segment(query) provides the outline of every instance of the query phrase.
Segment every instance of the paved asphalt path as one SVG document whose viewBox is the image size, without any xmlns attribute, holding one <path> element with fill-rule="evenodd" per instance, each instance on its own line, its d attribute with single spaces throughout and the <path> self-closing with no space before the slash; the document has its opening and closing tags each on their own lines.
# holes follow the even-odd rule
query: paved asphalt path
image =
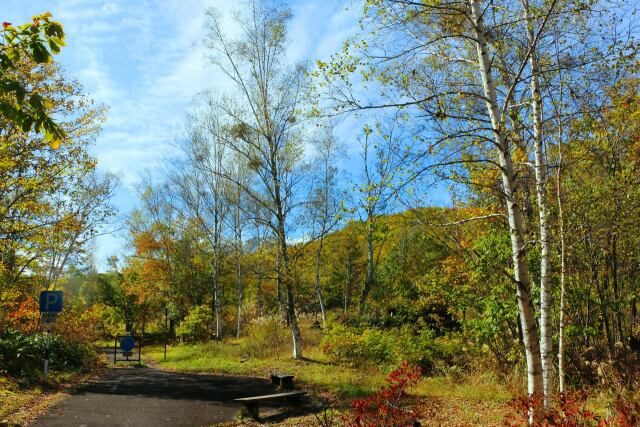
<svg viewBox="0 0 640 427">
<path fill-rule="evenodd" d="M 235 398 L 274 393 L 274 389 L 269 381 L 254 378 L 189 374 L 169 372 L 151 368 L 110 368 L 101 379 L 84 387 L 71 396 L 55 404 L 48 413 L 38 418 L 32 426 L 41 427 L 85 427 L 149 426 L 153 427 L 168 426 L 210 426 L 222 422 L 233 420 L 243 406 L 232 402 Z M 264 412 L 277 406 L 265 407 Z"/>
</svg>

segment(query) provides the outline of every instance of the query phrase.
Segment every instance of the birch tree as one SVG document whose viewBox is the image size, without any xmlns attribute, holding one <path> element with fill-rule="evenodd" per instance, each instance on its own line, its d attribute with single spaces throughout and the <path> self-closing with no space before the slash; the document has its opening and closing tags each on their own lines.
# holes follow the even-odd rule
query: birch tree
<svg viewBox="0 0 640 427">
<path fill-rule="evenodd" d="M 57 232 L 50 235 L 45 246 L 41 263 L 46 275 L 47 288 L 50 288 L 56 284 L 67 266 L 73 261 L 78 259 L 91 241 L 99 236 L 114 231 L 108 228 L 113 227 L 116 211 L 110 202 L 114 195 L 118 182 L 115 176 L 111 175 L 99 176 L 95 172 L 81 179 L 78 186 L 66 194 L 59 194 L 53 201 L 53 214 L 50 219 L 56 226 Z"/>
<path fill-rule="evenodd" d="M 524 226 L 518 191 L 517 176 L 512 155 L 512 142 L 509 136 L 508 117 L 515 95 L 521 91 L 523 73 L 529 61 L 530 51 L 517 55 L 503 55 L 507 35 L 516 30 L 523 16 L 515 17 L 516 11 L 494 4 L 471 0 L 466 2 L 442 1 L 417 4 L 398 1 L 367 2 L 364 13 L 364 28 L 374 28 L 365 44 L 357 40 L 344 49 L 348 54 L 340 56 L 347 62 L 318 63 L 319 75 L 331 102 L 343 111 L 391 108 L 413 109 L 415 117 L 421 119 L 430 132 L 423 135 L 420 141 L 426 146 L 422 154 L 428 167 L 433 158 L 429 155 L 442 148 L 444 159 L 436 163 L 451 165 L 474 159 L 494 165 L 500 172 L 502 197 L 507 214 L 511 244 L 513 272 L 512 278 L 517 298 L 528 370 L 528 391 L 532 394 L 543 394 L 542 366 L 535 312 L 532 299 L 525 241 Z M 384 100 L 364 99 L 352 89 L 347 79 L 335 79 L 333 75 L 345 75 L 344 67 L 361 70 L 367 84 L 384 88 Z M 505 81 L 495 69 L 511 69 L 510 81 Z M 478 158 L 478 153 L 493 151 L 492 158 Z M 499 64 L 495 58 L 503 58 L 508 62 Z M 491 151 L 479 150 L 480 147 L 489 147 Z"/>
<path fill-rule="evenodd" d="M 226 187 L 226 199 L 231 211 L 229 218 L 229 229 L 232 234 L 233 257 L 235 266 L 236 304 L 236 337 L 240 338 L 242 318 L 242 306 L 244 294 L 244 285 L 243 260 L 244 251 L 243 238 L 243 232 L 247 224 L 247 213 L 249 210 L 243 188 L 247 188 L 248 182 L 247 164 L 242 158 L 235 157 L 227 160 L 232 165 L 224 169 L 231 175 L 231 180 Z"/>
<path fill-rule="evenodd" d="M 366 271 L 360 297 L 360 313 L 364 312 L 370 293 L 375 288 L 376 269 L 381 251 L 385 238 L 385 231 L 378 220 L 391 209 L 396 194 L 395 187 L 400 171 L 400 166 L 406 158 L 402 152 L 400 143 L 401 139 L 396 135 L 395 117 L 382 124 L 378 123 L 374 130 L 366 125 L 363 130 L 363 135 L 360 140 L 361 150 L 362 171 L 360 183 L 355 185 L 355 191 L 351 203 L 364 233 L 366 244 Z"/>
<path fill-rule="evenodd" d="M 289 244 L 290 217 L 292 212 L 300 207 L 294 190 L 301 184 L 304 174 L 301 168 L 302 154 L 302 137 L 297 114 L 301 100 L 304 81 L 304 69 L 300 66 L 289 66 L 284 61 L 286 50 L 286 27 L 291 13 L 277 3 L 256 0 L 249 3 L 244 12 L 235 16 L 234 21 L 240 32 L 238 40 L 231 39 L 223 28 L 220 16 L 213 8 L 208 13 L 206 46 L 210 49 L 212 62 L 233 84 L 235 96 L 220 104 L 229 121 L 227 147 L 238 157 L 244 159 L 255 178 L 249 185 L 242 185 L 243 191 L 251 201 L 258 203 L 269 213 L 265 225 L 269 227 L 278 244 L 279 275 L 286 298 L 286 315 L 292 332 L 293 358 L 302 358 L 301 336 L 295 309 L 295 300 L 291 256 Z M 230 175 L 225 173 L 225 178 L 237 184 Z"/>
<path fill-rule="evenodd" d="M 533 124 L 534 162 L 536 190 L 539 218 L 540 256 L 540 346 L 542 360 L 544 401 L 545 408 L 550 407 L 550 398 L 554 394 L 553 383 L 553 347 L 552 306 L 552 286 L 549 279 L 550 261 L 549 249 L 550 249 L 546 184 L 547 178 L 546 164 L 543 143 L 543 132 L 542 99 L 539 82 L 538 50 L 536 44 L 535 24 L 528 0 L 523 0 L 523 6 L 530 52 L 529 56 L 531 101 Z M 555 7 L 552 1 L 550 8 Z"/>
<path fill-rule="evenodd" d="M 182 206 L 181 212 L 184 217 L 196 224 L 206 237 L 212 249 L 212 269 L 213 273 L 212 298 L 215 321 L 215 335 L 219 340 L 222 335 L 222 311 L 220 275 L 222 258 L 223 230 L 228 211 L 228 204 L 225 198 L 224 190 L 225 182 L 222 173 L 227 151 L 222 133 L 221 114 L 217 109 L 215 98 L 206 94 L 202 102 L 191 118 L 187 131 L 187 141 L 183 147 L 187 164 L 175 171 L 171 180 L 177 200 L 176 206 Z"/>
<path fill-rule="evenodd" d="M 340 204 L 337 192 L 337 169 L 335 165 L 338 157 L 340 148 L 338 142 L 333 134 L 332 126 L 325 126 L 318 138 L 314 140 L 316 155 L 315 164 L 317 169 L 315 173 L 315 181 L 312 185 L 313 196 L 309 205 L 310 214 L 313 219 L 313 229 L 312 234 L 317 237 L 317 246 L 315 252 L 315 291 L 317 295 L 323 323 L 326 322 L 326 310 L 321 285 L 322 259 L 325 236 L 335 228 L 338 223 L 340 211 Z"/>
<path fill-rule="evenodd" d="M 379 109 L 399 109 L 409 114 L 422 129 L 414 140 L 415 158 L 422 162 L 410 178 L 447 169 L 455 171 L 446 175 L 455 182 L 474 185 L 470 180 L 460 179 L 458 165 L 481 164 L 495 170 L 500 178 L 500 196 L 508 221 L 512 258 L 511 280 L 515 287 L 528 371 L 528 391 L 533 394 L 551 393 L 551 344 L 548 219 L 542 107 L 546 96 L 552 96 L 553 78 L 558 66 L 573 69 L 576 78 L 592 71 L 587 65 L 607 57 L 608 51 L 594 29 L 608 16 L 605 4 L 566 1 L 514 2 L 459 1 L 409 2 L 397 0 L 365 1 L 362 22 L 363 33 L 345 43 L 343 50 L 329 61 L 319 61 L 315 75 L 322 94 L 318 105 L 328 103 L 339 113 L 357 112 L 361 114 Z M 527 186 L 520 176 L 529 163 L 529 147 L 532 147 L 542 257 L 542 344 L 544 352 L 545 376 L 533 302 L 527 256 L 530 246 L 527 230 L 533 229 L 523 214 L 523 203 L 528 204 Z M 549 45 L 551 23 L 554 28 L 560 28 L 563 62 L 549 63 L 544 53 Z M 357 73 L 360 77 L 358 87 L 350 76 Z M 594 52 L 590 56 L 580 55 L 588 49 Z M 542 56 L 546 61 L 543 69 L 538 61 Z M 549 92 L 544 92 L 543 81 Z M 483 214 L 479 219 L 491 217 Z"/>
</svg>

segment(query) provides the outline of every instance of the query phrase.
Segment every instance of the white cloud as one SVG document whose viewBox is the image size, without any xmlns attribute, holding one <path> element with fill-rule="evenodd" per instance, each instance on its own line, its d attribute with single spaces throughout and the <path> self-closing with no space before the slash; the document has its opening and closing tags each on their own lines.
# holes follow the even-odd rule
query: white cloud
<svg viewBox="0 0 640 427">
<path fill-rule="evenodd" d="M 228 88 L 228 81 L 205 60 L 205 50 L 200 43 L 205 34 L 205 12 L 210 7 L 216 7 L 224 17 L 223 26 L 231 36 L 237 29 L 228 18 L 242 3 L 223 0 L 113 0 L 109 1 L 83 0 L 0 0 L 11 14 L 10 19 L 26 21 L 32 15 L 49 9 L 65 26 L 68 44 L 59 58 L 70 76 L 77 77 L 84 85 L 89 96 L 109 107 L 104 131 L 98 138 L 95 150 L 100 170 L 117 173 L 125 185 L 116 198 L 122 212 L 128 212 L 135 202 L 132 189 L 147 170 L 161 171 L 165 160 L 177 155 L 172 132 L 182 126 L 194 95 L 204 90 Z M 339 49 L 344 37 L 354 31 L 358 19 L 352 3 L 347 11 L 340 3 L 312 0 L 298 0 L 293 5 L 294 15 L 289 33 L 291 44 L 289 55 L 291 60 L 312 59 L 319 56 L 326 56 Z M 108 255 L 121 249 L 121 238 L 105 237 L 98 240 L 99 263 L 104 266 Z"/>
</svg>

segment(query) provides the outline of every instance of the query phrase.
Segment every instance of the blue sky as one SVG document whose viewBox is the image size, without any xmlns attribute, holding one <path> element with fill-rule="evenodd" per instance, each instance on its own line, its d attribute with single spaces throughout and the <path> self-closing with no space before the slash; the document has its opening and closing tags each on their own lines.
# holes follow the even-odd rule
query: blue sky
<svg viewBox="0 0 640 427">
<path fill-rule="evenodd" d="M 227 16 L 241 2 L 217 0 L 1 0 L 2 4 L 2 20 L 17 24 L 28 21 L 32 15 L 48 11 L 64 25 L 67 36 L 67 46 L 57 58 L 70 76 L 79 80 L 93 99 L 108 106 L 107 121 L 94 149 L 100 170 L 116 173 L 123 182 L 114 202 L 124 216 L 136 206 L 136 186 L 145 174 L 160 175 L 164 163 L 177 155 L 174 142 L 188 112 L 194 95 L 209 88 L 224 88 L 227 81 L 206 62 L 204 50 L 199 43 L 204 33 L 204 20 L 206 8 L 215 7 Z M 293 18 L 291 23 L 289 57 L 291 61 L 325 58 L 339 49 L 343 41 L 357 30 L 357 21 L 361 10 L 358 1 L 297 0 L 292 2 Z M 107 256 L 124 251 L 124 235 L 101 236 L 96 243 L 96 263 L 104 268 Z"/>
</svg>

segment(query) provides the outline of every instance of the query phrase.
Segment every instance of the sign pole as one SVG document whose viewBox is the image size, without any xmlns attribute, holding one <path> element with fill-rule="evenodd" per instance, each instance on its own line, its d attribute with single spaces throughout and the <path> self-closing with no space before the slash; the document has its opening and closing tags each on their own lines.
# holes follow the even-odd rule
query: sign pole
<svg viewBox="0 0 640 427">
<path fill-rule="evenodd" d="M 48 369 L 50 350 L 50 331 L 48 327 L 46 333 L 45 348 L 44 369 L 44 376 L 47 377 L 48 373 Z"/>
</svg>

